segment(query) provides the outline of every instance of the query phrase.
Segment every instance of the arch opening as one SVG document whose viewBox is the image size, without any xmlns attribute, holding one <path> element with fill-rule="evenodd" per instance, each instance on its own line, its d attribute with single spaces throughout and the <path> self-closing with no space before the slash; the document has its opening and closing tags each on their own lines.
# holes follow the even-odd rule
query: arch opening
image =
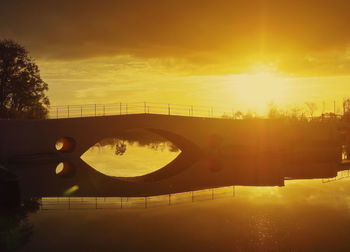
<svg viewBox="0 0 350 252">
<path fill-rule="evenodd" d="M 55 146 L 56 150 L 60 151 L 61 152 L 71 152 L 75 149 L 76 143 L 76 141 L 71 137 L 60 137 L 56 142 Z"/>
<path fill-rule="evenodd" d="M 75 175 L 76 171 L 75 167 L 70 163 L 68 162 L 60 162 L 56 167 L 55 172 L 59 177 L 66 178 L 73 177 Z"/>
<path fill-rule="evenodd" d="M 136 129 L 132 130 L 127 130 L 118 134 L 117 136 L 110 138 L 105 138 L 89 148 L 81 157 L 86 163 L 99 172 L 108 176 L 124 178 L 137 177 L 145 175 L 159 170 L 167 165 L 177 158 L 180 155 L 181 151 L 174 143 L 158 134 L 145 130 Z"/>
</svg>

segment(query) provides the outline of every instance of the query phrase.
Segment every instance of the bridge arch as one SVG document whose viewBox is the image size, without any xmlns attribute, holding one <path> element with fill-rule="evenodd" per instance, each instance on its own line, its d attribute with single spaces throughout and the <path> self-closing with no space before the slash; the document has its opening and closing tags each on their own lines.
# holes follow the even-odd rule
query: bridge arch
<svg viewBox="0 0 350 252">
<path fill-rule="evenodd" d="M 174 159 L 169 163 L 155 171 L 149 173 L 144 175 L 131 177 L 113 177 L 121 180 L 129 181 L 146 182 L 152 182 L 167 178 L 175 175 L 185 170 L 189 167 L 200 158 L 201 149 L 189 140 L 183 137 L 171 132 L 164 130 L 152 128 L 147 128 L 131 127 L 124 130 L 144 130 L 153 133 L 162 137 L 170 141 L 180 149 L 181 153 Z M 100 135 L 98 139 L 95 139 L 95 143 L 85 148 L 86 150 L 82 153 L 85 153 L 89 148 L 103 139 L 112 136 L 103 135 L 105 136 Z M 112 177 L 102 173 L 100 174 L 108 177 Z M 87 164 L 91 168 L 100 173 L 91 166 Z M 117 131 L 115 134 L 116 136 L 119 131 Z"/>
</svg>

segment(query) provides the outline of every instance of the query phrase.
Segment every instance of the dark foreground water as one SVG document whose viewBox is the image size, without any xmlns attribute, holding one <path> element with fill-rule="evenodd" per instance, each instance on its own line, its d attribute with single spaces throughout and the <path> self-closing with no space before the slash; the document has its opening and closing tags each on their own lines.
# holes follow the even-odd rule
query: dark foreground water
<svg viewBox="0 0 350 252">
<path fill-rule="evenodd" d="M 350 251 L 350 195 L 350 180 L 344 179 L 323 184 L 321 180 L 288 181 L 285 187 L 239 187 L 222 189 L 221 194 L 214 190 L 214 198 L 210 190 L 194 193 L 194 200 L 191 194 L 173 195 L 169 206 L 168 197 L 148 199 L 146 209 L 144 199 L 122 199 L 124 207 L 120 208 L 118 199 L 104 198 L 71 198 L 71 208 L 67 204 L 67 198 L 51 198 L 42 199 L 42 205 L 35 213 L 29 213 L 18 226 L 10 227 L 7 231 L 2 227 L 2 238 L 8 232 L 8 246 L 14 246 L 17 241 L 21 251 Z M 18 231 L 19 225 L 26 226 L 27 230 Z M 98 210 L 93 206 L 94 199 L 98 204 Z M 152 199 L 160 204 L 152 205 Z"/>
<path fill-rule="evenodd" d="M 24 202 L 20 208 L 0 209 L 0 251 L 158 251 L 276 251 L 350 251 L 350 185 L 349 170 L 339 171 L 336 179 L 287 180 L 284 187 L 254 187 L 234 186 L 150 197 L 76 197 L 73 190 L 69 193 L 70 197 L 55 197 L 37 198 Z M 100 172 L 112 176 L 137 176 L 157 170 L 175 158 L 181 152 L 166 142 L 157 143 L 152 145 L 142 144 L 107 141 L 90 149 L 82 158 Z M 38 175 L 25 173 L 24 177 L 44 185 L 49 189 L 50 183 L 46 180 L 39 180 Z M 22 171 L 28 169 L 23 166 Z"/>
</svg>

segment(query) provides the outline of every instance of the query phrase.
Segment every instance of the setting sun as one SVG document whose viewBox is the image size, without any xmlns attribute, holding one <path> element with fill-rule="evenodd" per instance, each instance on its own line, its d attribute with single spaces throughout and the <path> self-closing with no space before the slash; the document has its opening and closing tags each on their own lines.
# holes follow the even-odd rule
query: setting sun
<svg viewBox="0 0 350 252">
<path fill-rule="evenodd" d="M 258 73 L 243 74 L 232 77 L 234 83 L 236 84 L 232 86 L 232 91 L 239 100 L 242 103 L 250 107 L 260 113 L 264 111 L 267 103 L 273 101 L 277 103 L 283 103 L 283 102 L 289 94 L 288 91 L 289 88 L 287 80 L 272 73 L 268 72 L 256 72 Z"/>
</svg>

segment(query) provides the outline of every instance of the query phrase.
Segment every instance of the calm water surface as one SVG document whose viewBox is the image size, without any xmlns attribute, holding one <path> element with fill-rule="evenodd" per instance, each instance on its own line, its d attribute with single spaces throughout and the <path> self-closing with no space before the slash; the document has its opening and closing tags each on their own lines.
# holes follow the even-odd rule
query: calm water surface
<svg viewBox="0 0 350 252">
<path fill-rule="evenodd" d="M 67 210 L 41 210 L 28 216 L 28 223 L 34 226 L 32 238 L 24 247 L 23 251 L 60 251 L 76 249 L 82 251 L 236 251 L 349 251 L 350 217 L 350 183 L 346 179 L 324 184 L 319 180 L 313 181 L 292 181 L 287 183 L 285 187 L 269 187 L 263 188 L 237 187 L 235 196 L 227 196 L 219 199 L 189 202 L 175 205 L 144 208 Z"/>
<path fill-rule="evenodd" d="M 219 189 L 143 198 L 42 198 L 42 206 L 33 207 L 25 213 L 2 212 L 2 242 L 9 248 L 16 248 L 22 251 L 200 251 L 350 251 L 350 179 L 347 179 L 348 171 L 338 173 L 341 179 L 326 183 L 322 179 L 309 180 L 287 181 L 285 187 L 228 187 Z M 157 170 L 175 158 L 181 152 L 165 141 L 156 144 L 128 142 L 124 141 L 116 155 L 116 144 L 99 144 L 93 147 L 82 156 L 83 160 L 102 173 L 113 176 L 138 176 Z M 12 224 L 7 223 L 9 219 L 13 220 Z"/>
</svg>

